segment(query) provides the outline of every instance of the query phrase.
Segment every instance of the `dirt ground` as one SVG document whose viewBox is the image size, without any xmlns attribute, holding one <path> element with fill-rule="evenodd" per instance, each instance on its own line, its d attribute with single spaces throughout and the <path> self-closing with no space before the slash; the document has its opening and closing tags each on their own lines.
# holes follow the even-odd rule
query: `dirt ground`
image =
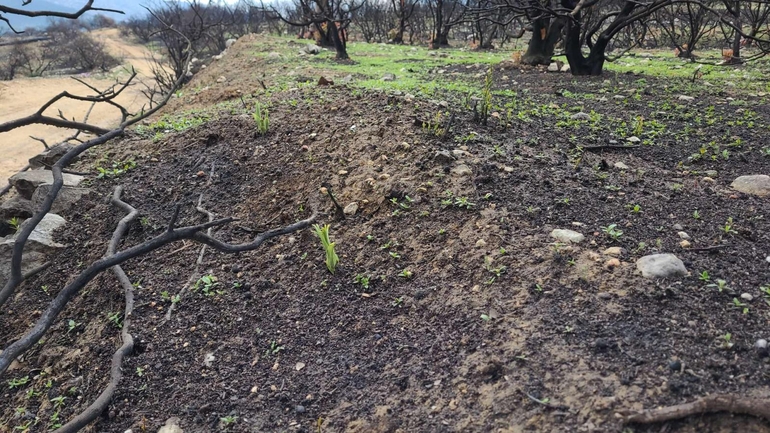
<svg viewBox="0 0 770 433">
<path fill-rule="evenodd" d="M 90 432 L 157 431 L 170 417 L 178 417 L 184 432 L 770 432 L 767 422 L 741 415 L 711 414 L 651 426 L 623 425 L 625 411 L 683 403 L 708 394 L 725 392 L 770 398 L 770 361 L 753 347 L 756 340 L 768 337 L 770 303 L 760 288 L 770 283 L 770 200 L 734 192 L 729 185 L 738 175 L 768 173 L 768 160 L 759 153 L 770 123 L 767 101 L 719 89 L 676 87 L 664 80 L 628 74 L 591 78 L 496 67 L 494 89 L 517 89 L 517 96 L 495 96 L 496 104 L 513 109 L 510 119 L 502 109 L 481 126 L 461 101 L 413 97 L 402 92 L 355 91 L 347 86 L 306 86 L 262 93 L 255 71 L 271 67 L 254 59 L 247 41 L 240 41 L 224 60 L 192 79 L 189 101 L 175 100 L 166 113 L 220 103 L 209 121 L 181 132 L 150 124 L 79 163 L 85 171 L 98 162 L 135 160 L 138 167 L 118 177 L 92 180 L 95 192 L 67 217 L 72 223 L 57 237 L 65 246 L 52 267 L 26 282 L 0 326 L 0 347 L 29 329 L 44 304 L 85 265 L 101 257 L 121 214 L 103 200 L 118 184 L 127 187 L 123 198 L 142 212 L 120 248 L 137 244 L 163 232 L 176 202 L 184 204 L 180 225 L 206 220 L 194 207 L 201 195 L 204 208 L 238 221 L 215 232 L 217 239 L 244 243 L 259 232 L 305 218 L 318 205 L 321 223 L 329 223 L 341 264 L 333 275 L 327 271 L 318 239 L 308 230 L 281 237 L 248 254 L 226 255 L 206 250 L 198 268 L 200 246 L 189 242 L 171 245 L 123 266 L 137 289 L 131 330 L 138 347 L 124 365 L 125 376 L 109 409 Z M 2 433 L 38 418 L 39 432 L 83 409 L 105 387 L 111 354 L 120 344 L 114 313 L 123 309 L 123 296 L 112 274 L 104 273 L 68 307 L 44 339 L 6 376 L 26 384 L 0 390 Z M 685 263 L 690 275 L 666 280 L 643 279 L 635 268 L 637 258 L 659 252 L 673 252 Z M 623 138 L 620 118 L 629 124 L 644 117 L 640 145 L 622 149 L 597 147 Z M 270 106 L 270 133 L 259 135 L 251 115 L 255 99 Z M 548 234 L 556 228 L 577 230 L 587 238 L 579 244 L 556 243 Z M 358 211 L 342 220 L 320 186 L 327 183 L 342 206 L 356 202 Z M 453 79 L 476 81 L 485 68 L 462 65 Z M 575 111 L 601 115 L 600 122 L 572 120 Z M 613 224 L 624 233 L 613 238 L 603 229 Z M 683 93 L 697 98 L 685 104 L 679 97 Z M 727 99 L 747 101 L 739 110 Z M 450 158 L 436 158 L 440 150 L 449 150 Z M 65 396 L 60 408 L 50 401 Z M 202 115 L 188 110 L 183 119 Z"/>
<path fill-rule="evenodd" d="M 59 77 L 19 78 L 9 82 L 0 82 L 0 123 L 12 120 L 32 114 L 54 96 L 63 91 L 72 93 L 89 95 L 94 93 L 67 75 Z M 41 152 L 44 148 L 39 141 L 33 140 L 30 136 L 45 139 L 49 145 L 72 135 L 73 131 L 42 125 L 34 125 L 0 134 L 0 147 L 4 153 L 0 161 L 0 178 L 7 178 L 26 165 L 29 158 Z M 140 74 L 147 74 L 148 68 L 145 58 L 146 50 L 143 46 L 134 45 L 121 38 L 117 29 L 97 30 L 94 36 L 105 42 L 111 53 L 123 59 L 125 65 L 133 65 Z M 46 113 L 55 117 L 60 109 L 67 117 L 81 120 L 91 105 L 87 103 L 66 99 L 52 106 Z M 108 75 L 100 74 L 82 74 L 77 77 L 101 90 L 114 84 L 116 78 L 128 78 L 128 73 L 124 68 Z M 120 120 L 120 113 L 116 108 L 103 106 L 92 111 L 89 120 L 96 125 L 108 127 Z M 145 100 L 139 89 L 138 85 L 126 90 L 116 101 L 133 112 L 141 108 Z"/>
</svg>

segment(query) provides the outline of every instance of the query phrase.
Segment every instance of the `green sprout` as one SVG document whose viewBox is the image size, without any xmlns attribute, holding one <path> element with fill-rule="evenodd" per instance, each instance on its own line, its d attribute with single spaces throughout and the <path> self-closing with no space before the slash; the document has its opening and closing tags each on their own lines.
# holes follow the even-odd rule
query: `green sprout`
<svg viewBox="0 0 770 433">
<path fill-rule="evenodd" d="M 317 224 L 313 224 L 313 231 L 320 239 L 325 252 L 326 259 L 325 262 L 328 270 L 333 274 L 339 261 L 339 258 L 335 251 L 335 244 L 330 241 L 329 235 L 330 225 L 328 224 L 324 225 L 323 227 Z"/>
</svg>

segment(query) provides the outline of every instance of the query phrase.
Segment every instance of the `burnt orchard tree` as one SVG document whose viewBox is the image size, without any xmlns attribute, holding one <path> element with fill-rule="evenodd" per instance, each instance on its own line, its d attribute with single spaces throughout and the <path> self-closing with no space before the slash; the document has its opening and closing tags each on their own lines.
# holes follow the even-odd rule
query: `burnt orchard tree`
<svg viewBox="0 0 770 433">
<path fill-rule="evenodd" d="M 529 30 L 533 32 L 526 51 L 522 56 L 522 63 L 534 66 L 540 64 L 546 65 L 550 64 L 557 44 L 562 38 L 562 33 L 565 23 L 566 18 L 549 13 L 555 5 L 553 0 L 524 0 L 527 2 L 522 5 L 525 14 L 530 23 Z"/>
<path fill-rule="evenodd" d="M 300 11 L 299 18 L 293 19 L 280 12 L 274 6 L 270 10 L 272 15 L 292 26 L 304 28 L 303 27 L 313 26 L 320 37 L 316 40 L 323 46 L 333 46 L 336 52 L 336 60 L 349 60 L 346 44 L 347 40 L 346 33 L 354 14 L 363 4 L 364 0 L 357 3 L 355 0 L 295 0 L 295 10 Z"/>
<path fill-rule="evenodd" d="M 393 12 L 396 17 L 396 27 L 389 32 L 389 42 L 396 44 L 402 44 L 404 41 L 404 34 L 409 23 L 411 17 L 414 13 L 418 0 L 391 0 L 391 4 Z"/>
<path fill-rule="evenodd" d="M 449 46 L 449 34 L 452 28 L 466 20 L 466 15 L 469 11 L 471 0 L 427 0 L 428 6 L 433 18 L 433 31 L 430 44 L 430 49 L 436 49 Z"/>
<path fill-rule="evenodd" d="M 655 15 L 656 25 L 669 39 L 676 49 L 678 57 L 685 58 L 692 58 L 696 46 L 704 36 L 710 33 L 718 26 L 719 22 L 707 8 L 716 6 L 717 0 L 702 0 L 706 7 L 692 3 L 677 3 L 659 10 Z"/>
</svg>

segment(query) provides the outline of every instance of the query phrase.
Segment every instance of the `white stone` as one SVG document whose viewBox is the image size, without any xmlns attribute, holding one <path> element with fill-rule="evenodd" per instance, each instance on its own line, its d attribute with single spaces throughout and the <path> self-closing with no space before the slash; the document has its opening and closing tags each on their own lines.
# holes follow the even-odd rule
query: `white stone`
<svg viewBox="0 0 770 433">
<path fill-rule="evenodd" d="M 468 176 L 472 174 L 472 170 L 466 165 L 464 164 L 460 164 L 451 169 L 451 173 L 458 176 Z"/>
<path fill-rule="evenodd" d="M 548 66 L 547 71 L 550 72 L 559 72 L 560 68 L 558 64 L 559 63 L 553 62 Z"/>
<path fill-rule="evenodd" d="M 628 170 L 629 168 L 625 163 L 618 161 L 619 162 L 615 162 L 613 166 L 617 169 L 622 170 Z"/>
<path fill-rule="evenodd" d="M 645 278 L 663 278 L 683 276 L 687 275 L 687 270 L 682 261 L 673 254 L 668 253 L 666 254 L 657 254 L 645 256 L 637 260 L 636 264 L 637 268 Z"/>
<path fill-rule="evenodd" d="M 629 142 L 633 143 L 637 143 L 641 142 L 641 140 L 640 138 L 635 136 L 632 136 L 625 139 Z"/>
<path fill-rule="evenodd" d="M 616 247 L 610 247 L 606 249 L 603 253 L 604 254 L 613 257 L 620 257 L 623 255 L 624 249 L 620 247 L 614 246 Z"/>
<path fill-rule="evenodd" d="M 561 242 L 570 243 L 580 243 L 585 239 L 584 235 L 578 232 L 572 230 L 564 229 L 554 229 L 550 234 L 551 237 Z"/>
<path fill-rule="evenodd" d="M 753 295 L 752 295 L 748 293 L 742 293 L 740 296 L 742 300 L 749 301 L 749 302 L 753 300 L 754 299 Z"/>
<path fill-rule="evenodd" d="M 183 433 L 183 429 L 179 425 L 180 419 L 176 417 L 172 417 L 167 420 L 164 426 L 161 427 L 158 431 L 158 433 Z"/>
<path fill-rule="evenodd" d="M 680 231 L 676 234 L 678 235 L 680 239 L 686 240 L 690 240 L 691 239 L 690 237 L 687 233 L 683 231 Z"/>
<path fill-rule="evenodd" d="M 573 114 L 571 117 L 572 120 L 590 120 L 591 118 L 591 116 L 587 113 L 583 112 L 580 112 Z"/>
<path fill-rule="evenodd" d="M 691 96 L 683 95 L 679 95 L 678 100 L 686 102 L 691 102 L 695 100 L 695 98 Z"/>
</svg>

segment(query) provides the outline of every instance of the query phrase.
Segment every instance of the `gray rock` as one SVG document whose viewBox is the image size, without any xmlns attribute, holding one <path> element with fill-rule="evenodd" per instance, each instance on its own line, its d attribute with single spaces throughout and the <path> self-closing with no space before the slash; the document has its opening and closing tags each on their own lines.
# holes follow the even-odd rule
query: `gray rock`
<svg viewBox="0 0 770 433">
<path fill-rule="evenodd" d="M 756 341 L 755 346 L 756 349 L 767 351 L 768 345 L 768 344 L 767 340 L 763 339 L 760 339 Z"/>
<path fill-rule="evenodd" d="M 31 201 L 19 196 L 15 196 L 12 198 L 7 200 L 0 205 L 0 219 L 7 220 L 15 217 L 25 219 L 31 217 L 35 210 L 35 209 Z"/>
<path fill-rule="evenodd" d="M 753 300 L 754 299 L 753 295 L 752 295 L 748 293 L 743 293 L 740 295 L 741 299 L 742 299 L 749 302 Z"/>
<path fill-rule="evenodd" d="M 630 136 L 632 137 L 628 137 L 626 140 L 631 143 L 637 143 L 641 142 L 641 139 L 635 136 Z"/>
<path fill-rule="evenodd" d="M 396 75 L 392 73 L 385 73 L 381 79 L 384 82 L 390 82 L 395 80 L 396 79 Z"/>
<path fill-rule="evenodd" d="M 679 95 L 678 100 L 685 102 L 691 102 L 695 100 L 695 97 L 684 95 Z"/>
<path fill-rule="evenodd" d="M 570 117 L 573 120 L 590 120 L 591 118 L 590 114 L 583 112 L 579 112 L 574 114 Z"/>
<path fill-rule="evenodd" d="M 447 165 L 452 163 L 455 159 L 452 155 L 450 151 L 446 150 L 439 150 L 441 151 L 437 151 L 434 157 L 435 161 L 441 164 Z"/>
<path fill-rule="evenodd" d="M 339 83 L 344 84 L 350 84 L 353 80 L 353 76 L 350 74 L 349 74 L 342 78 L 343 79 L 338 80 Z"/>
<path fill-rule="evenodd" d="M 164 426 L 161 427 L 158 431 L 158 433 L 183 433 L 183 429 L 180 426 L 180 419 L 177 417 L 172 417 L 167 420 Z"/>
<path fill-rule="evenodd" d="M 684 276 L 687 275 L 687 270 L 681 260 L 673 254 L 668 253 L 666 254 L 658 254 L 645 256 L 637 260 L 636 264 L 637 268 L 645 278 L 664 278 Z"/>
<path fill-rule="evenodd" d="M 270 59 L 281 59 L 282 57 L 282 55 L 278 52 L 271 52 L 266 56 Z"/>
<path fill-rule="evenodd" d="M 27 199 L 31 199 L 33 194 L 38 187 L 43 184 L 53 184 L 53 173 L 49 170 L 28 170 L 30 171 L 21 172 L 14 175 L 9 179 L 10 184 L 14 186 L 18 193 L 23 197 Z M 64 173 L 62 177 L 65 186 L 78 186 L 84 180 L 83 176 L 74 175 Z"/>
<path fill-rule="evenodd" d="M 451 173 L 457 176 L 468 176 L 472 175 L 472 171 L 467 165 L 463 164 L 459 164 L 451 169 Z"/>
<path fill-rule="evenodd" d="M 565 64 L 561 67 L 560 71 L 564 73 L 570 72 L 571 70 L 570 66 L 569 64 Z"/>
<path fill-rule="evenodd" d="M 57 229 L 64 226 L 66 222 L 61 216 L 54 214 L 47 214 L 33 231 L 30 235 L 24 249 L 21 267 L 22 273 L 27 273 L 41 266 L 45 263 L 47 254 L 56 249 L 64 247 L 53 240 L 53 232 Z M 11 261 L 16 234 L 0 239 L 0 286 L 4 285 L 10 276 L 11 265 Z M 28 219 L 20 225 L 20 231 L 30 223 Z"/>
<path fill-rule="evenodd" d="M 718 171 L 716 170 L 706 170 L 705 172 L 706 176 L 707 176 L 713 179 L 718 177 Z"/>
<path fill-rule="evenodd" d="M 585 238 L 583 234 L 572 230 L 564 229 L 554 229 L 550 234 L 550 236 L 558 241 L 568 243 L 578 243 L 582 242 Z"/>
<path fill-rule="evenodd" d="M 629 168 L 627 165 L 622 162 L 619 161 L 614 163 L 614 168 L 621 170 L 628 170 Z"/>
<path fill-rule="evenodd" d="M 770 176 L 764 175 L 749 175 L 747 176 L 741 176 L 735 179 L 731 185 L 731 187 L 737 191 L 747 194 L 763 197 L 770 196 Z"/>
<path fill-rule="evenodd" d="M 60 158 L 74 147 L 67 143 L 62 143 L 51 147 L 45 151 L 29 159 L 29 164 L 33 169 L 53 166 Z M 75 158 L 73 162 L 77 161 L 80 158 Z"/>
<path fill-rule="evenodd" d="M 231 46 L 237 42 L 237 40 L 232 38 L 225 41 L 227 42 L 225 43 L 226 47 L 226 48 L 230 48 Z"/>
<path fill-rule="evenodd" d="M 50 211 L 56 214 L 65 213 L 69 210 L 84 196 L 89 194 L 90 190 L 87 188 L 63 186 L 60 191 Z M 32 197 L 31 202 L 34 210 L 41 208 L 42 204 L 50 190 L 52 186 L 51 184 L 41 184 L 35 191 Z"/>
<path fill-rule="evenodd" d="M 691 238 L 688 233 L 687 233 L 683 231 L 680 231 L 676 234 L 678 235 L 680 239 L 686 240 L 690 240 Z"/>
<path fill-rule="evenodd" d="M 316 55 L 320 53 L 322 49 L 318 46 L 314 44 L 307 44 L 302 50 L 301 52 L 305 54 Z"/>
<path fill-rule="evenodd" d="M 558 63 L 554 62 L 553 62 L 548 66 L 547 71 L 550 72 L 559 72 L 560 70 Z"/>
<path fill-rule="evenodd" d="M 351 216 L 356 214 L 359 208 L 357 203 L 355 202 L 350 202 L 343 210 L 344 214 L 347 215 Z"/>
<path fill-rule="evenodd" d="M 613 247 L 610 247 L 604 250 L 603 254 L 613 257 L 620 257 L 624 255 L 626 251 L 622 247 L 618 247 L 617 246 Z"/>
<path fill-rule="evenodd" d="M 678 231 L 682 231 L 683 230 L 683 226 L 682 225 L 677 223 L 673 225 L 673 229 Z"/>
</svg>

